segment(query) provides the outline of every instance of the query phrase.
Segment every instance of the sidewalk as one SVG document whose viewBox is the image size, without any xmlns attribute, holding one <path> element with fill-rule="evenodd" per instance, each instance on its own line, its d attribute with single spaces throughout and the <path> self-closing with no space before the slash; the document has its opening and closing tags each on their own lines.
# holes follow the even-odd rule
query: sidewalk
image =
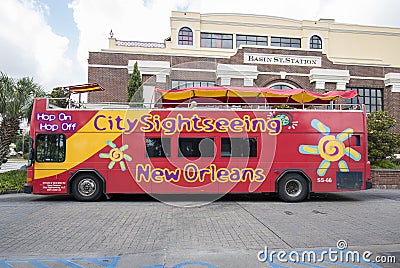
<svg viewBox="0 0 400 268">
<path fill-rule="evenodd" d="M 24 159 L 12 158 L 7 161 L 7 163 L 2 164 L 0 169 L 0 173 L 6 172 L 11 170 L 15 170 L 22 169 L 20 168 L 27 164 L 27 160 Z"/>
</svg>

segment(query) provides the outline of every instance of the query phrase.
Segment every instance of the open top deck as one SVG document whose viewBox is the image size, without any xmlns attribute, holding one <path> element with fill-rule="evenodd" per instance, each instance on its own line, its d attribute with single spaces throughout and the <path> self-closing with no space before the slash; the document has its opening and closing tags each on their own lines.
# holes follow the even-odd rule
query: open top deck
<svg viewBox="0 0 400 268">
<path fill-rule="evenodd" d="M 357 97 L 357 92 L 353 90 L 347 91 L 332 91 L 324 93 L 318 93 L 301 89 L 295 89 L 283 90 L 267 88 L 249 87 L 204 87 L 200 88 L 188 88 L 169 90 L 156 88 L 154 92 L 154 101 L 150 103 L 137 103 L 133 102 L 127 103 L 115 103 L 111 102 L 97 103 L 80 103 L 77 105 L 68 105 L 76 109 L 98 110 L 109 109 L 185 109 L 208 110 L 260 110 L 283 109 L 320 110 L 347 110 L 363 111 L 363 107 L 359 104 L 349 103 L 347 100 Z M 48 108 L 58 109 L 49 100 L 48 104 Z"/>
</svg>

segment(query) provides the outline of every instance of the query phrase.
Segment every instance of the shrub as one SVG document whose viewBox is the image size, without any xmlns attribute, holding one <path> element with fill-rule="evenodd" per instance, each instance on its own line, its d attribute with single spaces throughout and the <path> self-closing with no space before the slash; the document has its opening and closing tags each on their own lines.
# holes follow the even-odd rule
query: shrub
<svg viewBox="0 0 400 268">
<path fill-rule="evenodd" d="M 26 170 L 11 170 L 13 171 L 3 172 L 5 173 L 0 173 L 0 194 L 4 194 L 7 191 L 21 191 L 26 181 Z"/>
<path fill-rule="evenodd" d="M 396 152 L 398 152 L 400 144 L 400 138 L 399 134 L 395 133 L 393 129 L 397 123 L 394 117 L 383 111 L 375 111 L 368 114 L 368 145 L 369 159 L 373 165 L 374 164 L 380 161 L 384 161 L 388 158 L 393 159 Z"/>
<path fill-rule="evenodd" d="M 376 162 L 371 165 L 371 168 L 375 168 L 390 169 L 399 169 L 400 167 L 400 165 L 397 164 L 390 160 L 381 160 Z"/>
</svg>

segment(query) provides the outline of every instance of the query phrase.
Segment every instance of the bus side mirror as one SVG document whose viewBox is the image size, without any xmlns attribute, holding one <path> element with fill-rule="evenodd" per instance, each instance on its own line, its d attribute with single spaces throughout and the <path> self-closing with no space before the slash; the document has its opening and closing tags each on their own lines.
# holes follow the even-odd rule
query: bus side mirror
<svg viewBox="0 0 400 268">
<path fill-rule="evenodd" d="M 27 165 L 28 167 L 32 165 L 34 161 L 34 150 L 35 149 L 31 148 L 29 154 L 28 161 L 28 165 Z"/>
</svg>

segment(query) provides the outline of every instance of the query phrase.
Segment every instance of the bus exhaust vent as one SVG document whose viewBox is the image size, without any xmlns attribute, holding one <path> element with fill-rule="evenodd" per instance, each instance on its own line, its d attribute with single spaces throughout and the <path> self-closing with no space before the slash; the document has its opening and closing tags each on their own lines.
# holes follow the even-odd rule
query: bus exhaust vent
<svg viewBox="0 0 400 268">
<path fill-rule="evenodd" d="M 337 172 L 336 175 L 337 189 L 340 190 L 360 190 L 362 186 L 362 172 Z"/>
</svg>

